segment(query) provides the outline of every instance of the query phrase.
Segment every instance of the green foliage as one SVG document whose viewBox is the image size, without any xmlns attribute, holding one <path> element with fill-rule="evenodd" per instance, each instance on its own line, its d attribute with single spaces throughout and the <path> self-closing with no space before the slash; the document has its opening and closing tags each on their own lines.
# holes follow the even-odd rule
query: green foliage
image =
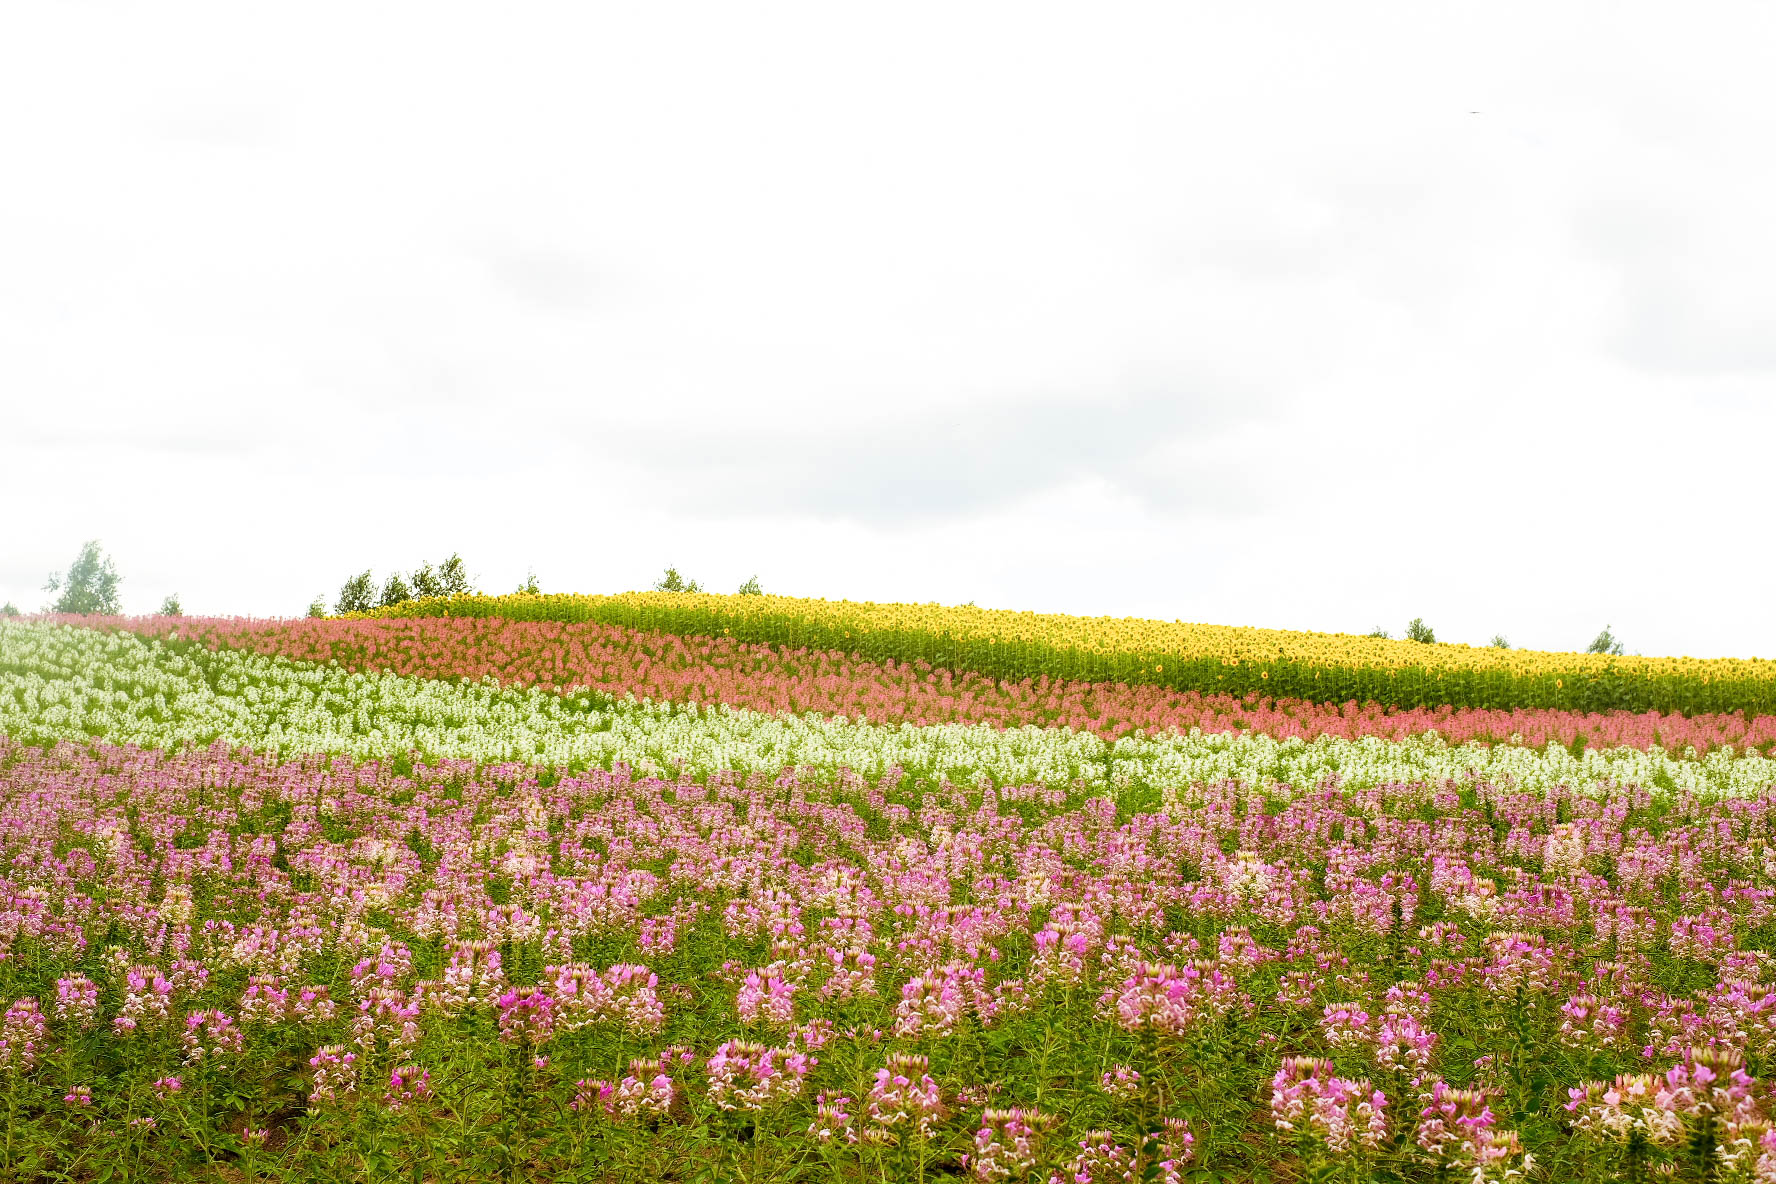
<svg viewBox="0 0 1776 1184">
<path fill-rule="evenodd" d="M 114 615 L 120 612 L 119 587 L 122 578 L 116 571 L 113 561 L 103 553 L 97 540 L 91 540 L 84 544 L 78 556 L 65 574 L 52 573 L 45 585 L 45 591 L 59 594 L 48 610 L 56 613 Z"/>
<path fill-rule="evenodd" d="M 1624 654 L 1623 643 L 1612 635 L 1610 626 L 1606 625 L 1591 642 L 1585 652 L 1595 654 L 1619 656 Z"/>
<path fill-rule="evenodd" d="M 1387 640 L 1391 639 L 1391 633 L 1384 627 L 1378 625 L 1367 634 L 1365 636 L 1376 639 Z"/>
<path fill-rule="evenodd" d="M 536 574 L 533 568 L 528 570 L 526 578 L 515 590 L 516 594 L 524 594 L 532 596 L 541 595 Z"/>
<path fill-rule="evenodd" d="M 669 565 L 661 579 L 653 587 L 655 591 L 678 592 L 702 592 L 701 585 L 693 579 L 685 579 L 674 566 Z"/>
<path fill-rule="evenodd" d="M 432 598 L 472 594 L 474 589 L 466 571 L 466 566 L 459 554 L 453 554 L 435 569 L 430 562 L 423 563 L 409 578 L 413 598 Z M 530 578 L 530 586 L 534 588 L 534 572 Z M 521 586 L 519 591 L 526 591 L 527 587 Z"/>
<path fill-rule="evenodd" d="M 459 554 L 454 553 L 438 567 L 437 578 L 442 590 L 436 595 L 451 596 L 472 594 L 475 590 L 468 575 L 464 561 Z M 534 586 L 535 578 L 533 572 L 530 580 Z"/>
<path fill-rule="evenodd" d="M 369 569 L 349 579 L 342 588 L 333 612 L 340 615 L 396 605 L 417 598 L 435 599 L 477 594 L 461 556 L 453 552 L 449 558 L 435 567 L 427 560 L 409 575 L 396 572 L 386 577 L 379 592 Z M 323 597 L 317 597 L 309 607 L 308 616 L 316 618 L 327 616 Z M 525 584 L 520 585 L 518 592 L 539 593 L 533 571 Z"/>
<path fill-rule="evenodd" d="M 159 610 L 159 615 L 166 616 L 184 616 L 178 595 L 174 593 L 164 598 Z"/>
<path fill-rule="evenodd" d="M 1430 645 L 1436 641 L 1434 630 L 1420 618 L 1414 618 L 1406 627 L 1405 636 L 1407 640 Z"/>
<path fill-rule="evenodd" d="M 20 610 L 12 602 L 8 601 L 2 606 L 0 606 L 0 616 L 11 617 L 16 617 L 21 615 Z"/>
<path fill-rule="evenodd" d="M 342 614 L 368 611 L 376 606 L 375 592 L 371 571 L 368 569 L 348 579 L 342 586 L 334 610 L 336 614 Z"/>
<path fill-rule="evenodd" d="M 753 576 L 738 588 L 737 595 L 763 595 L 763 590 L 755 573 Z"/>
<path fill-rule="evenodd" d="M 379 604 L 385 607 L 413 599 L 413 591 L 399 572 L 391 574 L 386 580 L 380 593 Z"/>
<path fill-rule="evenodd" d="M 307 616 L 311 619 L 324 618 L 327 614 L 324 594 L 317 594 L 307 609 Z"/>
<path fill-rule="evenodd" d="M 441 578 L 430 562 L 425 562 L 410 575 L 412 597 L 436 597 L 446 595 Z"/>
<path fill-rule="evenodd" d="M 1508 650 L 1512 648 L 1507 638 L 1501 634 L 1495 634 L 1490 641 L 1489 645 L 1494 648 Z"/>
</svg>

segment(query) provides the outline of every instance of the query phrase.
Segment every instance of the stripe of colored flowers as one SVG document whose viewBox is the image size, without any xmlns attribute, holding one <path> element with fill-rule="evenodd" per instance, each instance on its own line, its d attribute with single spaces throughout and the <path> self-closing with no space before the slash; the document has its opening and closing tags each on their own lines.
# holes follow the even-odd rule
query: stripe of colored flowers
<svg viewBox="0 0 1776 1184">
<path fill-rule="evenodd" d="M 1010 678 L 1041 675 L 1159 685 L 1217 693 L 1289 695 L 1325 701 L 1372 700 L 1403 706 L 1426 703 L 1591 710 L 1623 706 L 1685 713 L 1748 710 L 1776 715 L 1776 659 L 1704 659 L 1523 650 L 1133 618 L 1085 617 L 962 606 L 837 601 L 779 596 L 652 591 L 611 595 L 529 594 L 412 599 L 361 614 L 373 618 L 440 616 L 600 622 L 688 635 L 737 637 L 773 645 L 811 645 L 860 652 L 876 660 L 918 660 Z"/>
<path fill-rule="evenodd" d="M 683 707 L 389 674 L 354 674 L 335 667 L 76 627 L 0 621 L 0 733 L 37 741 L 93 737 L 146 747 L 189 748 L 219 744 L 287 754 L 321 751 L 361 759 L 418 755 L 488 762 L 514 760 L 576 768 L 623 766 L 646 772 L 686 769 L 702 778 L 727 769 L 751 772 L 805 764 L 832 776 L 847 770 L 874 777 L 898 767 L 917 777 L 986 778 L 994 785 L 1107 786 L 1128 800 L 1165 801 L 1187 786 L 1233 780 L 1256 786 L 1376 785 L 1392 781 L 1507 782 L 1525 787 L 1575 786 L 1594 796 L 1619 782 L 1679 793 L 1752 796 L 1776 779 L 1776 760 L 1756 753 L 1681 759 L 1658 749 L 1535 750 L 1513 745 L 1451 745 L 1435 735 L 1392 741 L 1322 736 L 1311 742 L 1234 732 L 1126 736 L 1114 741 L 1064 727 L 1005 729 L 984 725 L 890 725 L 725 707 Z"/>
<path fill-rule="evenodd" d="M 182 639 L 304 661 L 335 662 L 343 669 L 442 678 L 464 677 L 562 691 L 581 688 L 663 702 L 719 703 L 766 712 L 818 712 L 891 723 L 987 723 L 998 727 L 1063 726 L 1113 739 L 1143 731 L 1249 731 L 1277 737 L 1404 738 L 1433 731 L 1451 741 L 1594 747 L 1663 747 L 1673 752 L 1776 747 L 1776 716 L 1708 714 L 1689 717 L 1649 712 L 1584 713 L 1546 709 L 1394 708 L 1181 692 L 1153 686 L 1046 679 L 1001 682 L 979 674 L 933 669 L 928 664 L 874 663 L 838 651 L 777 650 L 728 638 L 681 637 L 589 622 L 513 621 L 495 617 L 344 620 L 137 617 L 133 618 L 54 618 L 87 627 L 128 629 L 144 636 Z"/>
</svg>

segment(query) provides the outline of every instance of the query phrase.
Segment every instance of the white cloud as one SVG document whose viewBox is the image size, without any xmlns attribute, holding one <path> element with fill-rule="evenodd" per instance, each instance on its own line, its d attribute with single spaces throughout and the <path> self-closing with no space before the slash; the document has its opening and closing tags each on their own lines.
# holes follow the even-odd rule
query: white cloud
<svg viewBox="0 0 1776 1184">
<path fill-rule="evenodd" d="M 288 20 L 238 5 L 13 6 L 0 22 L 0 491 L 0 597 L 35 606 L 44 574 L 97 535 L 119 559 L 129 606 L 144 611 L 175 588 L 192 611 L 291 613 L 353 571 L 463 552 L 497 590 L 534 565 L 547 587 L 604 590 L 642 585 L 669 560 L 721 587 L 757 573 L 774 590 L 1357 630 L 1425 615 L 1449 639 L 1571 647 L 1607 622 L 1642 652 L 1776 653 L 1763 455 L 1776 425 L 1772 230 L 1776 89 L 1758 55 L 1773 27 L 1768 7 L 1506 5 L 1172 6 L 902 5 L 873 14 L 829 6 L 310 6 Z"/>
</svg>

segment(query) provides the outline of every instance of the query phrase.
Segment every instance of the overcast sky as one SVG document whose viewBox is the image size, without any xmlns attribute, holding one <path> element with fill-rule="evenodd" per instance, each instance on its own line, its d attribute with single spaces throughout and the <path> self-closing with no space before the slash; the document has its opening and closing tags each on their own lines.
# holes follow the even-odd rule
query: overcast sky
<svg viewBox="0 0 1776 1184">
<path fill-rule="evenodd" d="M 148 612 L 175 590 L 190 613 L 289 615 L 367 565 L 381 573 L 461 551 L 486 590 L 509 591 L 533 567 L 545 591 L 613 591 L 646 586 L 668 562 L 724 592 L 756 572 L 768 591 L 1361 632 L 1423 616 L 1444 640 L 1578 649 L 1606 623 L 1640 653 L 1776 655 L 1776 152 L 1776 6 L 1760 3 L 916 4 L 107 4 L 9 0 L 0 24 L 0 599 L 41 608 L 44 577 L 96 536 L 119 563 L 126 609 Z"/>
</svg>

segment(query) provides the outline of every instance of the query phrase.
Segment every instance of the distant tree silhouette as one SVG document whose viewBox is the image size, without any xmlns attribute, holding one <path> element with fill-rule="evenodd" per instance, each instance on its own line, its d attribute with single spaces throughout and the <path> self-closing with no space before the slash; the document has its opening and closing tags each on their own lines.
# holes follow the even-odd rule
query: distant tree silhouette
<svg viewBox="0 0 1776 1184">
<path fill-rule="evenodd" d="M 412 596 L 423 598 L 430 597 L 439 597 L 445 595 L 441 578 L 430 562 L 424 562 L 410 577 Z"/>
<path fill-rule="evenodd" d="M 45 585 L 45 591 L 59 594 L 49 610 L 57 613 L 114 615 L 120 612 L 119 586 L 122 578 L 117 572 L 111 559 L 103 554 L 97 539 L 84 544 L 78 556 L 65 574 L 52 573 Z"/>
<path fill-rule="evenodd" d="M 654 590 L 673 592 L 702 592 L 702 586 L 693 579 L 686 579 L 679 573 L 675 566 L 669 565 L 659 582 L 653 586 Z"/>
<path fill-rule="evenodd" d="M 437 574 L 442 590 L 441 594 L 447 596 L 472 594 L 474 590 L 463 560 L 458 553 L 454 553 L 439 566 Z M 534 573 L 532 573 L 531 584 L 535 582 Z"/>
<path fill-rule="evenodd" d="M 398 572 L 392 574 L 386 579 L 380 594 L 379 605 L 385 607 L 394 605 L 413 598 L 413 592 L 404 578 Z"/>
<path fill-rule="evenodd" d="M 366 612 L 375 607 L 376 596 L 371 571 L 366 569 L 359 574 L 348 579 L 342 586 L 334 610 L 336 614 Z"/>
</svg>

